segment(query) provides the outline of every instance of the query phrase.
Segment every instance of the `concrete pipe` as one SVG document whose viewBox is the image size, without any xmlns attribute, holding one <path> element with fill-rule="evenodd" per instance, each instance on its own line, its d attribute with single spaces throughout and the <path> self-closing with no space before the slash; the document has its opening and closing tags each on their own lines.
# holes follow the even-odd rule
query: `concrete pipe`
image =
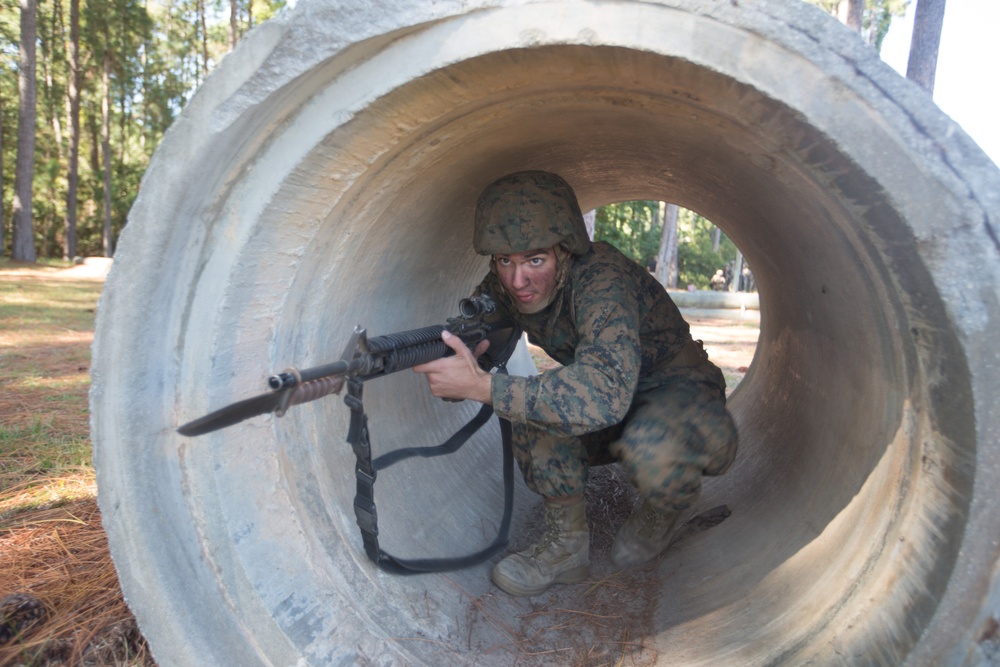
<svg viewBox="0 0 1000 667">
<path fill-rule="evenodd" d="M 160 665 L 537 664 L 805 665 L 973 665 L 997 660 L 1000 453 L 998 400 L 1000 172 L 959 128 L 848 31 L 819 10 L 796 1 L 440 0 L 436 2 L 308 0 L 251 34 L 205 83 L 161 146 L 146 175 L 101 302 L 94 352 L 92 410 L 100 505 L 123 588 Z M 676 546 L 658 564 L 619 574 L 599 569 L 595 580 L 528 600 L 505 596 L 488 584 L 489 563 L 447 575 L 393 576 L 376 570 L 364 556 L 352 509 L 354 458 L 344 441 L 348 410 L 335 398 L 294 408 L 285 418 L 260 417 L 202 438 L 184 439 L 173 428 L 214 408 L 259 392 L 269 372 L 333 360 L 358 322 L 376 335 L 442 322 L 487 268 L 470 248 L 472 208 L 480 188 L 500 175 L 527 167 L 558 171 L 575 186 L 584 208 L 635 198 L 667 200 L 695 210 L 720 225 L 750 259 L 761 294 L 761 335 L 754 363 L 729 404 L 742 430 L 742 448 L 734 470 L 706 486 L 700 506 L 729 505 L 729 520 Z M 499 520 L 502 496 L 496 426 L 456 455 L 388 470 L 376 486 L 384 547 L 399 556 L 455 555 L 484 546 Z M 438 442 L 473 412 L 473 406 L 433 400 L 420 376 L 404 373 L 369 383 L 366 395 L 376 450 Z M 521 487 L 514 533 L 530 529 L 537 500 Z"/>
</svg>

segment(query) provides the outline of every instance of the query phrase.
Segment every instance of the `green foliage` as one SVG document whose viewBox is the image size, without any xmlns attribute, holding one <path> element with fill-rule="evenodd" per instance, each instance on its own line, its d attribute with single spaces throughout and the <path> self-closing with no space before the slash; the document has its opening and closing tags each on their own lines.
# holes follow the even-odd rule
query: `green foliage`
<svg viewBox="0 0 1000 667">
<path fill-rule="evenodd" d="M 889 30 L 891 22 L 894 17 L 903 17 L 911 0 L 869 0 L 868 7 L 865 17 L 864 29 L 868 32 L 870 44 L 875 48 L 876 52 L 880 53 L 882 44 Z"/>
<path fill-rule="evenodd" d="M 654 268 L 661 241 L 663 223 L 659 216 L 659 201 L 628 201 L 597 208 L 594 237 L 596 241 L 606 241 L 635 261 L 651 270 Z M 678 285 L 692 284 L 699 288 L 709 288 L 711 275 L 728 263 L 735 261 L 737 249 L 730 239 L 720 231 L 719 249 L 715 252 L 713 234 L 716 228 L 710 221 L 690 210 L 680 209 L 678 220 Z"/>
<path fill-rule="evenodd" d="M 698 289 L 709 289 L 712 275 L 727 264 L 736 260 L 737 248 L 726 235 L 720 233 L 719 251 L 713 250 L 714 241 L 712 236 L 715 226 L 705 218 L 687 209 L 681 209 L 678 218 L 678 285 L 694 284 Z"/>
<path fill-rule="evenodd" d="M 662 223 L 658 218 L 658 201 L 631 201 L 608 205 L 597 209 L 594 239 L 598 241 L 606 241 L 640 264 L 649 267 L 653 266 L 658 252 L 662 230 Z"/>
<path fill-rule="evenodd" d="M 103 71 L 106 64 L 109 75 L 107 97 L 110 115 L 111 193 L 111 219 L 114 238 L 120 233 L 139 188 L 139 182 L 158 143 L 207 74 L 229 50 L 229 2 L 198 0 L 80 0 L 80 92 L 81 100 L 77 208 L 77 255 L 102 255 L 103 204 L 103 165 L 101 151 Z M 69 86 L 70 0 L 39 0 L 38 9 L 37 89 L 38 93 L 32 209 L 36 246 L 40 257 L 61 257 L 68 185 L 68 118 L 66 97 Z M 0 0 L 0 219 L 5 227 L 0 254 L 9 255 L 11 210 L 18 118 L 18 51 L 20 6 L 17 0 Z M 236 0 L 239 17 L 238 36 L 284 9 L 286 0 Z"/>
</svg>

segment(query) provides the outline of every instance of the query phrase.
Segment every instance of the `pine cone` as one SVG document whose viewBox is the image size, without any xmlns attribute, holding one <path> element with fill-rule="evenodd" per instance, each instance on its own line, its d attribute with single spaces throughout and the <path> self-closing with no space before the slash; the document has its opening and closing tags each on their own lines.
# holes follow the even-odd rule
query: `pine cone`
<svg viewBox="0 0 1000 667">
<path fill-rule="evenodd" d="M 5 644 L 20 636 L 31 627 L 44 621 L 47 614 L 47 610 L 43 602 L 35 596 L 27 593 L 16 593 L 5 596 L 0 602 L 0 645 Z"/>
</svg>

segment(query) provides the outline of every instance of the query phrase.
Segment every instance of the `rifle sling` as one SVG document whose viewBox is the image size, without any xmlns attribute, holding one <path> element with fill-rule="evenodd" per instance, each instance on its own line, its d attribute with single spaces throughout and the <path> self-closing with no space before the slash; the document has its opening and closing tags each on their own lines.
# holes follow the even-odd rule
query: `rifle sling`
<svg viewBox="0 0 1000 667">
<path fill-rule="evenodd" d="M 441 445 L 426 447 L 413 447 L 396 450 L 372 460 L 367 416 L 363 404 L 363 380 L 352 376 L 348 381 L 348 391 L 344 400 L 352 412 L 347 439 L 355 453 L 357 486 L 354 507 L 366 554 L 380 569 L 395 574 L 413 574 L 456 570 L 481 563 L 504 549 L 507 544 L 513 506 L 514 480 L 510 422 L 500 418 L 503 452 L 504 510 L 497 536 L 491 544 L 481 550 L 464 556 L 448 558 L 404 559 L 390 555 L 381 549 L 378 542 L 377 512 L 374 500 L 374 484 L 378 471 L 412 456 L 432 457 L 455 452 L 494 415 L 492 406 L 484 404 L 477 414 L 464 426 Z M 506 372 L 502 364 L 498 371 Z"/>
</svg>

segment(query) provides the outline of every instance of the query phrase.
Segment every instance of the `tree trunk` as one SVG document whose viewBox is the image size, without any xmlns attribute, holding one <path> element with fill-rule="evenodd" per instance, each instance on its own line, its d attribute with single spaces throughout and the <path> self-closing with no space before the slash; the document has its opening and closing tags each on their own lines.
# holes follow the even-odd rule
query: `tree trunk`
<svg viewBox="0 0 1000 667">
<path fill-rule="evenodd" d="M 742 274 L 743 258 L 742 252 L 737 248 L 736 258 L 734 262 L 731 279 L 727 291 L 734 292 L 738 291 Z"/>
<path fill-rule="evenodd" d="M 235 49 L 238 39 L 239 13 L 239 0 L 230 0 L 230 17 L 229 21 L 230 25 L 229 46 L 231 52 Z"/>
<path fill-rule="evenodd" d="M 933 94 L 938 53 L 945 9 L 946 0 L 917 0 L 914 18 L 914 24 L 908 61 L 906 77 L 916 83 L 929 93 Z"/>
<path fill-rule="evenodd" d="M 35 50 L 36 30 L 36 0 L 21 0 L 20 30 L 19 93 L 18 133 L 13 204 L 13 225 L 11 258 L 15 260 L 34 262 L 36 257 L 32 216 L 32 196 L 36 110 Z"/>
<path fill-rule="evenodd" d="M 43 87 L 45 122 L 52 127 L 54 141 L 46 142 L 44 150 L 41 156 L 45 162 L 58 168 L 64 164 L 65 159 L 60 108 L 61 97 L 57 93 L 56 69 L 62 58 L 60 51 L 63 37 L 62 30 L 63 25 L 60 0 L 54 0 L 52 4 L 49 31 L 40 28 L 38 38 L 40 49 L 40 62 L 44 83 Z M 34 224 L 42 243 L 37 249 L 38 254 L 44 257 L 54 256 L 57 242 L 57 212 L 55 204 L 61 194 L 57 187 L 58 179 L 48 178 L 49 191 L 43 198 L 47 202 L 46 211 L 41 220 L 35 219 Z M 51 154 L 54 147 L 55 155 Z"/>
<path fill-rule="evenodd" d="M 840 0 L 838 7 L 838 19 L 843 23 L 860 34 L 863 26 L 863 17 L 866 4 L 866 0 Z"/>
<path fill-rule="evenodd" d="M 3 94 L 0 90 L 0 256 L 4 255 L 5 243 L 5 226 L 3 206 L 4 197 L 3 195 L 4 191 L 3 178 L 4 173 L 3 144 L 3 125 L 2 121 L 3 115 Z"/>
<path fill-rule="evenodd" d="M 660 247 L 657 259 L 656 272 L 655 276 L 660 283 L 669 288 L 677 287 L 677 226 L 679 210 L 678 205 L 660 202 L 661 217 L 663 224 Z"/>
<path fill-rule="evenodd" d="M 118 156 L 119 164 L 124 165 L 128 162 L 129 148 L 131 144 L 130 135 L 130 131 L 134 126 L 132 119 L 131 106 L 125 96 L 125 94 L 118 97 L 119 109 L 119 133 Z"/>
<path fill-rule="evenodd" d="M 202 74 L 204 78 L 209 73 L 208 57 L 207 34 L 206 11 L 204 0 L 198 0 L 198 5 L 197 3 L 201 31 L 202 51 Z"/>
<path fill-rule="evenodd" d="M 721 242 L 721 229 L 717 227 L 713 227 L 712 234 L 712 246 L 713 252 L 718 253 Z"/>
<path fill-rule="evenodd" d="M 103 61 L 102 74 L 102 123 L 101 134 L 103 179 L 104 187 L 103 206 L 104 210 L 103 245 L 104 257 L 113 257 L 113 246 L 111 224 L 111 162 L 110 129 L 110 52 L 106 49 Z"/>
<path fill-rule="evenodd" d="M 73 259 L 77 253 L 77 206 L 80 118 L 79 68 L 79 46 L 80 36 L 79 13 L 79 0 L 70 0 L 70 41 L 67 52 L 69 73 L 67 93 L 68 119 L 68 153 L 67 176 L 66 213 L 64 224 L 63 255 L 65 259 Z"/>
<path fill-rule="evenodd" d="M 90 137 L 88 156 L 88 161 L 90 170 L 93 174 L 97 174 L 101 173 L 100 154 L 100 130 L 96 114 L 91 113 L 84 116 L 87 122 L 88 128 L 88 133 Z"/>
<path fill-rule="evenodd" d="M 147 35 L 144 39 L 140 61 L 142 76 L 141 80 L 142 112 L 143 121 L 139 141 L 140 147 L 144 152 L 146 148 L 147 136 L 151 132 L 150 91 L 150 79 L 148 63 L 148 55 L 152 47 L 151 33 L 147 33 Z M 148 12 L 148 0 L 144 0 L 143 6 L 144 10 Z"/>
<path fill-rule="evenodd" d="M 61 117 L 59 112 L 60 98 L 55 94 L 56 82 L 53 73 L 63 54 L 59 53 L 60 40 L 64 37 L 62 29 L 62 16 L 60 0 L 54 0 L 52 7 L 52 17 L 49 41 L 49 52 L 46 54 L 43 47 L 43 60 L 45 64 L 46 96 L 46 106 L 54 134 L 58 161 L 61 165 L 64 159 Z"/>
</svg>

